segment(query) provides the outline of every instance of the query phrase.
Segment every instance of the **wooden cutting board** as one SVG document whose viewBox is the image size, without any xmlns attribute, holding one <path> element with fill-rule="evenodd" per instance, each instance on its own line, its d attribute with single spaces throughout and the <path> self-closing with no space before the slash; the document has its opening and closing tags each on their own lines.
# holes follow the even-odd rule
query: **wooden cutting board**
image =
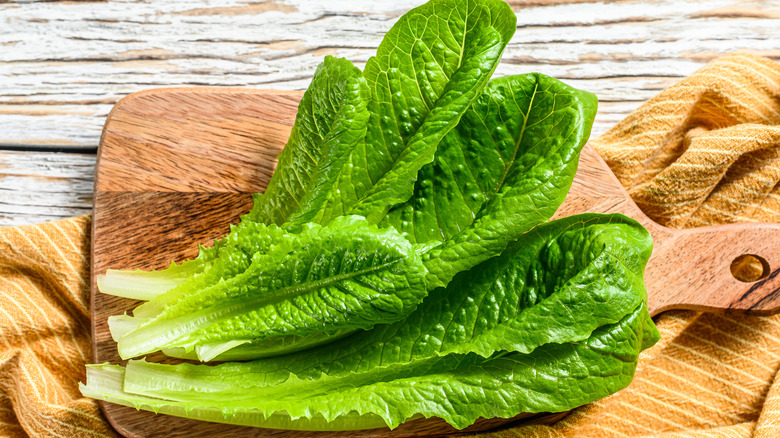
<svg viewBox="0 0 780 438">
<path fill-rule="evenodd" d="M 120 101 L 108 116 L 101 139 L 96 170 L 92 242 L 91 298 L 94 362 L 122 363 L 107 324 L 107 316 L 125 313 L 140 302 L 101 294 L 96 289 L 95 276 L 109 269 L 157 269 L 197 255 L 199 244 L 208 244 L 227 232 L 228 226 L 251 208 L 250 193 L 263 191 L 274 170 L 276 158 L 287 140 L 302 92 L 212 88 L 181 88 L 151 90 L 133 94 Z M 654 251 L 645 273 L 651 314 L 673 308 L 747 312 L 765 314 L 777 311 L 780 301 L 780 224 L 733 225 L 677 231 L 655 224 L 638 209 L 595 151 L 585 146 L 571 191 L 555 217 L 587 212 L 620 212 L 636 219 L 649 229 L 654 239 Z M 460 434 L 511 425 L 520 422 L 552 422 L 565 414 L 524 414 L 512 419 L 486 419 L 463 431 L 454 430 L 441 420 L 413 420 L 392 431 L 385 429 L 344 433 L 303 433 L 223 425 L 153 414 L 101 401 L 104 412 L 117 431 L 129 437 L 294 436 L 422 436 Z M 759 282 L 745 283 L 734 279 L 729 268 L 734 259 L 743 254 L 759 255 L 765 270 Z M 149 360 L 176 362 L 159 354 Z"/>
</svg>

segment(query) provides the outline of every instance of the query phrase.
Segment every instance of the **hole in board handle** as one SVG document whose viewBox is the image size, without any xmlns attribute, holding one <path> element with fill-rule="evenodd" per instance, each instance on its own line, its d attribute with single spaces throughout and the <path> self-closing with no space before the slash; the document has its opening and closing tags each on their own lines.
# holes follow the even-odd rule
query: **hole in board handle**
<svg viewBox="0 0 780 438">
<path fill-rule="evenodd" d="M 753 254 L 744 254 L 735 258 L 732 262 L 730 268 L 733 277 L 740 281 L 748 283 L 759 281 L 767 277 L 770 272 L 770 267 L 768 262 L 763 257 Z"/>
</svg>

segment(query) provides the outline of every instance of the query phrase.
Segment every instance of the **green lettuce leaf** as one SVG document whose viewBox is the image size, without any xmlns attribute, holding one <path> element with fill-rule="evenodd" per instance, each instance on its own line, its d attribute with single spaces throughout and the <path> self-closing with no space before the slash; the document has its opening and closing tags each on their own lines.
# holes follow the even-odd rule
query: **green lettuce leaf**
<svg viewBox="0 0 780 438">
<path fill-rule="evenodd" d="M 323 205 L 341 170 L 355 147 L 364 140 L 369 119 L 369 89 L 361 71 L 346 59 L 327 56 L 318 68 L 300 103 L 296 119 L 286 146 L 278 157 L 277 167 L 265 192 L 255 196 L 253 209 L 243 220 L 284 225 L 293 230 L 310 221 Z"/>
<path fill-rule="evenodd" d="M 498 64 L 503 50 L 515 31 L 516 18 L 510 7 L 501 0 L 434 0 L 416 8 L 403 15 L 384 37 L 375 56 L 368 60 L 364 73 L 371 92 L 368 108 L 370 116 L 365 142 L 358 145 L 340 176 L 331 200 L 318 214 L 318 222 L 324 223 L 344 214 L 357 214 L 378 221 L 392 205 L 406 201 L 412 194 L 414 182 L 421 167 L 431 161 L 440 141 L 455 125 L 484 87 Z"/>
<path fill-rule="evenodd" d="M 516 18 L 507 4 L 500 0 L 434 0 L 408 12 L 387 33 L 374 56 L 367 62 L 364 75 L 347 60 L 328 57 L 318 68 L 299 106 L 299 111 L 288 142 L 278 159 L 277 168 L 265 192 L 254 196 L 254 207 L 241 220 L 282 225 L 294 232 L 310 220 L 325 225 L 338 216 L 356 214 L 377 222 L 391 206 L 410 198 L 419 168 L 431 161 L 439 142 L 455 125 L 484 87 L 498 64 L 503 50 L 515 31 Z M 97 278 L 102 292 L 132 298 L 148 300 L 182 283 L 188 276 L 200 273 L 216 255 L 214 250 L 202 248 L 199 258 L 165 270 L 152 272 L 112 270 Z"/>
<path fill-rule="evenodd" d="M 166 292 L 150 298 L 148 302 L 142 304 L 134 309 L 132 314 L 136 317 L 149 318 L 157 316 L 168 306 L 177 302 L 181 297 L 193 294 L 216 284 L 223 279 L 231 278 L 244 272 L 251 263 L 254 255 L 259 253 L 265 254 L 273 247 L 286 240 L 293 239 L 293 234 L 275 225 L 268 225 L 245 221 L 237 225 L 231 225 L 229 234 L 219 241 L 219 245 L 215 245 L 212 250 L 202 252 L 202 254 L 213 254 L 217 257 L 212 257 L 199 273 L 191 275 Z"/>
<path fill-rule="evenodd" d="M 395 427 L 408 418 L 439 417 L 458 429 L 466 428 L 479 418 L 512 417 L 521 412 L 559 412 L 568 410 L 606 396 L 626 387 L 632 381 L 641 344 L 657 342 L 657 330 L 643 330 L 649 317 L 644 304 L 615 324 L 599 327 L 585 342 L 544 345 L 531 354 L 513 353 L 487 360 L 475 355 L 452 355 L 442 358 L 427 372 L 358 386 L 345 382 L 335 388 L 318 388 L 324 382 L 289 379 L 282 384 L 268 388 L 241 388 L 222 385 L 216 379 L 199 381 L 203 376 L 189 364 L 174 366 L 132 361 L 128 363 L 127 372 L 117 365 L 91 365 L 87 371 L 87 385 L 79 385 L 85 396 L 152 411 L 222 423 L 281 429 L 333 431 L 367 429 L 385 426 Z M 213 407 L 215 399 L 220 399 L 220 408 Z M 150 390 L 150 383 L 161 385 Z M 171 389 L 182 382 L 181 389 Z"/>
<path fill-rule="evenodd" d="M 245 216 L 242 222 L 258 222 L 264 224 L 285 224 L 287 229 L 297 231 L 316 214 L 325 202 L 352 150 L 364 139 L 369 116 L 367 108 L 369 90 L 360 70 L 345 59 L 326 56 L 315 72 L 310 86 L 304 94 L 287 145 L 279 156 L 276 170 L 264 194 L 255 194 L 253 210 Z M 189 279 L 211 269 L 218 259 L 225 256 L 224 245 L 219 239 L 212 248 L 201 247 L 199 257 L 159 271 L 132 271 L 108 270 L 105 275 L 97 275 L 98 288 L 103 293 L 136 299 L 150 300 L 184 283 Z M 244 227 L 231 228 L 231 234 L 245 229 Z"/>
<path fill-rule="evenodd" d="M 619 215 L 588 214 L 543 224 L 521 237 L 501 255 L 457 276 L 448 287 L 434 290 L 412 314 L 400 321 L 355 334 L 327 345 L 288 355 L 245 363 L 225 363 L 214 367 L 186 364 L 172 366 L 132 360 L 123 378 L 123 391 L 88 383 L 85 389 L 91 395 L 147 409 L 187 410 L 218 409 L 226 416 L 221 421 L 272 427 L 264 419 L 286 414 L 286 428 L 307 429 L 314 420 L 317 429 L 326 430 L 364 426 L 379 417 L 391 428 L 416 415 L 440 417 L 456 428 L 466 427 L 480 417 L 511 417 L 520 412 L 564 411 L 623 389 L 631 381 L 640 350 L 656 342 L 658 335 L 647 312 L 642 273 L 652 247 L 649 235 L 637 222 Z M 110 366 L 90 370 L 97 378 L 110 370 Z M 335 422 L 324 426 L 317 419 Z"/>
<path fill-rule="evenodd" d="M 539 74 L 528 74 L 494 79 L 438 148 L 435 161 L 421 170 L 412 199 L 393 208 L 381 223 L 394 226 L 413 242 L 440 242 L 425 255 L 426 266 L 429 270 L 429 286 L 445 286 L 454 275 L 502 252 L 508 243 L 538 224 L 549 220 L 566 197 L 577 169 L 580 151 L 588 139 L 597 107 L 597 98 L 592 94 L 569 86 L 553 78 Z"/>
<path fill-rule="evenodd" d="M 274 246 L 266 253 L 256 252 L 248 269 L 236 276 L 222 279 L 212 286 L 184 296 L 166 306 L 160 313 L 120 338 L 117 348 L 121 357 L 126 358 L 149 353 L 162 348 L 183 348 L 189 352 L 199 345 L 204 356 L 215 356 L 225 348 L 252 342 L 267 340 L 270 348 L 275 348 L 274 337 L 295 335 L 305 337 L 316 332 L 338 337 L 346 330 L 367 329 L 377 324 L 399 320 L 413 311 L 427 293 L 424 278 L 426 272 L 418 255 L 412 249 L 410 243 L 392 228 L 381 230 L 367 223 L 363 217 L 340 217 L 325 227 L 311 225 L 301 233 Z M 223 343 L 235 341 L 228 346 Z"/>
</svg>

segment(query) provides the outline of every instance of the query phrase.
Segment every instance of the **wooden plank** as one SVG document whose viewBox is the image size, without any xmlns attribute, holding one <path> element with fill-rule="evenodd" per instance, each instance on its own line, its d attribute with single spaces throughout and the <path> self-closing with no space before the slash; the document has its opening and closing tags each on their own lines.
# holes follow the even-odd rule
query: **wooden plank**
<svg viewBox="0 0 780 438">
<path fill-rule="evenodd" d="M 320 2 L 288 0 L 257 2 L 226 0 L 216 5 L 204 0 L 187 2 L 159 1 L 66 2 L 0 5 L 0 81 L 3 87 L 0 96 L 0 145 L 48 144 L 63 147 L 96 147 L 104 120 L 114 103 L 133 91 L 168 86 L 240 86 L 292 90 L 304 89 L 324 54 L 347 57 L 361 67 L 389 28 L 401 14 L 424 0 L 395 0 Z M 682 2 L 674 0 L 627 0 L 609 3 L 594 1 L 535 0 L 510 2 L 518 15 L 518 30 L 507 49 L 497 75 L 540 71 L 596 93 L 603 102 L 592 133 L 599 135 L 643 101 L 721 54 L 743 49 L 780 60 L 778 45 L 780 1 L 703 0 Z"/>
<path fill-rule="evenodd" d="M 59 219 L 84 214 L 91 212 L 95 159 L 95 154 L 86 154 L 43 152 L 0 151 L 0 225 L 18 225 Z"/>
</svg>

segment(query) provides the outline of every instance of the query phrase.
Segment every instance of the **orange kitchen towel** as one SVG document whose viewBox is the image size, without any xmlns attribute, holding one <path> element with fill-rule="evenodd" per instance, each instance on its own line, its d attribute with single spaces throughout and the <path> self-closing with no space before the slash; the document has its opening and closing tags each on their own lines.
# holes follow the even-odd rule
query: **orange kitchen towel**
<svg viewBox="0 0 780 438">
<path fill-rule="evenodd" d="M 89 242 L 90 216 L 84 216 L 49 223 L 12 227 L 0 227 L 0 437 L 78 437 L 85 436 L 112 437 L 117 435 L 102 416 L 96 402 L 82 397 L 78 389 L 78 381 L 85 381 L 85 363 L 91 362 L 89 295 Z"/>
<path fill-rule="evenodd" d="M 679 228 L 739 222 L 780 222 L 780 65 L 769 59 L 745 54 L 736 54 L 717 59 L 689 77 L 651 99 L 603 135 L 591 142 L 645 213 L 660 224 Z M 687 311 L 664 312 L 656 320 L 662 339 L 656 346 L 642 354 L 634 382 L 626 390 L 576 410 L 553 426 L 527 426 L 496 433 L 495 437 L 531 436 L 536 437 L 780 437 L 780 316 L 766 317 L 727 316 Z"/>
<path fill-rule="evenodd" d="M 593 143 L 641 206 L 655 221 L 677 227 L 741 221 L 780 221 L 780 143 L 777 132 L 780 121 L 780 65 L 766 59 L 748 55 L 734 55 L 716 60 L 689 78 L 661 93 Z M 588 437 L 748 437 L 780 437 L 780 317 L 725 316 L 693 312 L 667 312 L 656 319 L 663 338 L 656 346 L 642 354 L 635 381 L 624 391 L 579 409 L 552 426 L 519 426 L 485 436 Z M 115 436 L 93 401 L 81 398 L 76 383 L 85 379 L 83 365 L 90 357 L 88 297 L 89 217 L 81 217 L 46 224 L 0 228 L 0 436 Z"/>
</svg>

